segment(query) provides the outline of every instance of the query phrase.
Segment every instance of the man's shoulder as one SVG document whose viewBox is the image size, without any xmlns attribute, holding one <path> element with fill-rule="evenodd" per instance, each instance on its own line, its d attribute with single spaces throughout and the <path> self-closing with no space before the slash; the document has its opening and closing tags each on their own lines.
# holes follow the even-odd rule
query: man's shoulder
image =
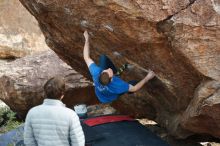
<svg viewBox="0 0 220 146">
<path fill-rule="evenodd" d="M 96 63 L 95 64 L 94 62 L 90 64 L 89 67 L 89 68 L 93 68 L 97 66 Z"/>
<path fill-rule="evenodd" d="M 38 105 L 38 106 L 33 107 L 29 110 L 27 114 L 29 116 L 27 117 L 32 117 L 33 116 L 37 114 L 35 113 L 38 113 L 41 108 L 42 105 Z"/>
<path fill-rule="evenodd" d="M 66 107 L 61 108 L 63 109 L 63 113 L 70 116 L 74 116 L 77 115 L 74 110 L 71 109 Z"/>
<path fill-rule="evenodd" d="M 29 111 L 29 112 L 33 112 L 41 108 L 42 106 L 43 105 L 39 105 L 32 107 Z"/>
<path fill-rule="evenodd" d="M 46 115 L 50 116 L 50 113 L 56 113 L 57 116 L 63 118 L 67 120 L 75 118 L 73 119 L 75 119 L 77 115 L 73 110 L 64 106 L 56 106 L 55 108 L 52 106 L 48 106 L 50 107 L 43 105 L 39 105 L 41 106 L 38 106 L 30 110 L 29 114 L 32 118 L 33 116 L 36 117 L 36 115 L 40 115 L 39 114 L 44 117 Z M 46 110 L 48 112 L 42 112 Z"/>
<path fill-rule="evenodd" d="M 99 76 L 101 74 L 102 70 L 99 66 L 94 63 L 93 63 L 89 66 L 89 70 L 92 76 L 95 77 Z"/>
<path fill-rule="evenodd" d="M 62 107 L 63 110 L 68 113 L 72 113 L 75 112 L 71 109 L 64 106 L 65 107 Z"/>
<path fill-rule="evenodd" d="M 89 66 L 89 69 L 97 70 L 101 70 L 101 69 L 97 64 L 93 62 L 93 64 L 92 62 Z"/>
</svg>

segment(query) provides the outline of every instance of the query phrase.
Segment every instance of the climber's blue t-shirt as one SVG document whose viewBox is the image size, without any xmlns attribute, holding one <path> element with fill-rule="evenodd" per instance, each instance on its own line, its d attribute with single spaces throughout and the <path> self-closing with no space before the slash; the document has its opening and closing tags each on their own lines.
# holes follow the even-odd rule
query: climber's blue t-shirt
<svg viewBox="0 0 220 146">
<path fill-rule="evenodd" d="M 92 76 L 95 86 L 95 92 L 100 102 L 104 103 L 113 102 L 111 101 L 116 100 L 119 95 L 124 93 L 128 92 L 129 88 L 129 84 L 118 77 L 114 75 L 111 81 L 108 85 L 103 86 L 99 81 L 99 77 L 103 70 L 103 69 L 98 66 L 94 63 L 93 63 L 89 66 L 89 70 Z"/>
</svg>

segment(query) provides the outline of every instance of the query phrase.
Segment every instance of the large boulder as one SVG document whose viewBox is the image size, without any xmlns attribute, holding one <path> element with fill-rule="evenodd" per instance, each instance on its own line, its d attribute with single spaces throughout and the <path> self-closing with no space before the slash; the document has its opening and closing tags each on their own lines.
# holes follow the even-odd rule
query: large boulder
<svg viewBox="0 0 220 146">
<path fill-rule="evenodd" d="M 38 26 L 38 22 L 36 20 L 22 5 L 18 0 L 1 0 L 0 3 L 0 36 L 0 58 L 3 59 L 12 59 L 26 56 L 40 51 L 44 51 L 49 49 L 45 42 L 45 39 L 43 35 Z"/>
<path fill-rule="evenodd" d="M 94 93 L 92 84 L 61 60 L 59 58 L 54 52 L 48 51 L 41 54 L 34 55 L 22 58 L 15 61 L 3 64 L 0 67 L 0 99 L 3 101 L 14 111 L 22 118 L 24 118 L 29 109 L 34 106 L 41 104 L 44 98 L 43 86 L 47 80 L 53 77 L 58 75 L 64 77 L 65 79 L 67 89 L 66 89 L 63 101 L 68 107 L 73 108 L 74 105 L 80 103 L 92 104 L 96 103 L 96 99 Z"/>
<path fill-rule="evenodd" d="M 38 21 L 40 27 L 46 38 L 47 44 L 66 62 L 72 67 L 85 76 L 91 79 L 86 65 L 83 60 L 82 54 L 84 39 L 82 34 L 85 29 L 89 31 L 91 38 L 91 56 L 96 62 L 99 55 L 103 53 L 112 58 L 117 66 L 127 62 L 133 65 L 133 69 L 121 77 L 127 80 L 140 80 L 147 74 L 146 69 L 150 68 L 156 72 L 157 76 L 154 80 L 150 81 L 142 90 L 134 94 L 124 95 L 112 105 L 122 112 L 138 117 L 146 117 L 154 120 L 162 126 L 166 127 L 170 134 L 180 138 L 184 138 L 193 134 L 208 134 L 220 138 L 218 131 L 220 131 L 220 116 L 214 112 L 220 109 L 219 103 L 220 59 L 219 57 L 220 47 L 219 39 L 220 35 L 220 12 L 220 0 L 158 0 L 154 1 L 148 0 L 84 0 L 77 1 L 67 0 L 19 0 Z M 213 121 L 214 125 L 206 124 Z"/>
</svg>

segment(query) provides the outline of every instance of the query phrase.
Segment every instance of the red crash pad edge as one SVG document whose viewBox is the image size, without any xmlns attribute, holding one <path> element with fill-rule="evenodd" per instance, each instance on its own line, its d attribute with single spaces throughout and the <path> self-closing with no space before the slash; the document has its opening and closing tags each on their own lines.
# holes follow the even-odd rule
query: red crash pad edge
<svg viewBox="0 0 220 146">
<path fill-rule="evenodd" d="M 84 123 L 89 126 L 94 126 L 103 124 L 108 123 L 123 121 L 134 121 L 134 119 L 128 116 L 122 115 L 114 115 L 112 116 L 106 116 L 96 117 L 84 120 L 83 123 Z"/>
</svg>

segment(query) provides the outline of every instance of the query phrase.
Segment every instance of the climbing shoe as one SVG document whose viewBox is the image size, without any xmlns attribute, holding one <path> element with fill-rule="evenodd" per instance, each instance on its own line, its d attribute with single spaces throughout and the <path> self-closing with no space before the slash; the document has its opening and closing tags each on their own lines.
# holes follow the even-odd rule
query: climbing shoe
<svg viewBox="0 0 220 146">
<path fill-rule="evenodd" d="M 120 76 L 122 73 L 124 71 L 128 69 L 128 65 L 130 64 L 127 63 L 125 64 L 123 64 L 117 71 L 116 75 Z"/>
</svg>

